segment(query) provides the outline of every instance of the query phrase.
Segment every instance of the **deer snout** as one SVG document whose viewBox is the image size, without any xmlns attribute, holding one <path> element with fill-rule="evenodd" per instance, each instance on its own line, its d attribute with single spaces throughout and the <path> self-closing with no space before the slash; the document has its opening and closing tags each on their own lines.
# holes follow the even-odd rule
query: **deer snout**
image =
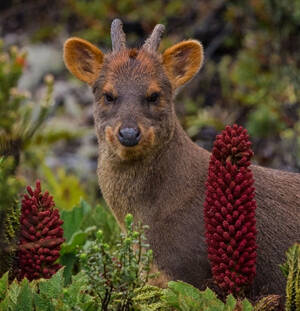
<svg viewBox="0 0 300 311">
<path fill-rule="evenodd" d="M 119 132 L 118 133 L 118 138 L 120 143 L 125 146 L 128 147 L 134 146 L 138 144 L 141 138 L 141 132 L 139 128 L 137 127 L 127 127 L 123 128 L 120 128 Z"/>
</svg>

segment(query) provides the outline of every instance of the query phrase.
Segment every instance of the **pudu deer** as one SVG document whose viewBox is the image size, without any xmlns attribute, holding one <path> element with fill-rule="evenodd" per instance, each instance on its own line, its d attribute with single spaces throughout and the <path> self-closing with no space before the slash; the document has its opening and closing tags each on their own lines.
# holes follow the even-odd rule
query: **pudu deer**
<svg viewBox="0 0 300 311">
<path fill-rule="evenodd" d="M 64 48 L 64 59 L 67 67 L 76 77 L 90 85 L 95 96 L 94 111 L 95 127 L 99 145 L 98 172 L 99 184 L 105 199 L 122 228 L 126 213 L 132 213 L 134 218 L 150 226 L 147 237 L 153 250 L 155 263 L 166 279 L 182 280 L 202 288 L 211 277 L 204 231 L 203 206 L 210 153 L 192 142 L 181 126 L 176 115 L 173 101 L 176 91 L 193 78 L 203 64 L 203 47 L 197 40 L 183 41 L 169 48 L 161 55 L 158 51 L 159 43 L 164 29 L 164 25 L 157 25 L 151 35 L 140 49 L 127 49 L 121 21 L 117 19 L 113 21 L 111 28 L 112 52 L 105 54 L 92 44 L 80 38 L 71 38 L 66 41 Z M 257 241 L 258 245 L 257 274 L 254 286 L 256 292 L 284 293 L 284 279 L 278 265 L 285 260 L 285 251 L 295 242 L 300 240 L 300 174 L 285 172 L 252 165 L 252 170 L 255 178 L 256 198 L 258 207 L 256 213 L 258 234 Z"/>
</svg>

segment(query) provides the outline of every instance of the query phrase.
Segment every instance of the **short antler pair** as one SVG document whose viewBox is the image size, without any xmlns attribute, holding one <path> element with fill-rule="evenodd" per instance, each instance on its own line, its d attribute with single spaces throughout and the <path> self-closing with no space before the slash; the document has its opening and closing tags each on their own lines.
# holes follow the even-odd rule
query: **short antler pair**
<svg viewBox="0 0 300 311">
<path fill-rule="evenodd" d="M 123 25 L 120 19 L 116 19 L 112 21 L 111 30 L 111 34 L 112 46 L 113 52 L 117 52 L 121 50 L 126 49 L 126 36 L 123 30 Z M 149 38 L 146 40 L 142 48 L 142 49 L 147 50 L 150 52 L 155 52 L 158 50 L 161 39 L 162 36 L 165 30 L 165 26 L 161 24 L 157 24 Z"/>
<path fill-rule="evenodd" d="M 153 54 L 152 56 L 157 56 L 157 63 L 161 63 L 161 67 L 156 70 L 163 70 L 163 74 L 166 74 L 174 90 L 182 86 L 187 82 L 192 79 L 201 67 L 203 62 L 203 48 L 200 42 L 193 40 L 188 40 L 180 42 L 170 47 L 160 54 L 158 50 L 162 35 L 165 29 L 164 25 L 157 24 L 149 37 L 139 51 L 140 55 Z M 64 49 L 64 60 L 68 69 L 78 78 L 92 86 L 98 78 L 101 71 L 105 57 L 105 55 L 98 47 L 83 39 L 74 37 L 69 39 L 65 42 Z M 111 29 L 112 51 L 113 56 L 108 53 L 110 56 L 106 58 L 107 63 L 111 62 L 114 57 L 126 63 L 126 56 L 131 51 L 126 46 L 126 37 L 122 27 L 122 20 L 116 19 L 112 22 Z M 149 55 L 141 58 L 144 64 L 147 57 L 149 63 L 156 57 L 149 59 Z M 127 49 L 128 53 L 118 53 Z M 112 70 L 111 66 L 108 70 Z"/>
</svg>

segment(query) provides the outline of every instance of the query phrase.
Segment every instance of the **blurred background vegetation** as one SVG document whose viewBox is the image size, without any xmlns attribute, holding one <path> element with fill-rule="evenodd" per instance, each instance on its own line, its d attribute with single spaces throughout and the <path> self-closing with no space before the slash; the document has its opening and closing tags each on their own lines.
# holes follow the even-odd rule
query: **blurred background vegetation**
<svg viewBox="0 0 300 311">
<path fill-rule="evenodd" d="M 166 25 L 166 33 L 161 44 L 161 51 L 180 40 L 195 38 L 203 43 L 205 51 L 205 63 L 200 73 L 176 98 L 176 107 L 182 124 L 193 140 L 210 151 L 216 134 L 228 124 L 237 123 L 247 128 L 251 135 L 255 154 L 255 163 L 270 167 L 300 172 L 300 8 L 300 0 L 251 0 L 247 1 L 221 0 L 157 0 L 149 1 L 135 0 L 6 0 L 0 2 L 0 122 L 0 155 L 5 156 L 1 172 L 0 203 L 7 202 L 17 193 L 22 193 L 25 184 L 31 184 L 38 177 L 54 197 L 56 204 L 72 222 L 76 217 L 73 207 L 78 207 L 83 215 L 74 230 L 81 230 L 78 239 L 88 232 L 83 231 L 96 224 L 93 220 L 88 225 L 86 215 L 109 222 L 107 232 L 114 238 L 113 220 L 106 211 L 96 179 L 97 144 L 93 126 L 92 107 L 93 97 L 87 86 L 71 77 L 63 65 L 62 48 L 64 41 L 71 36 L 78 36 L 91 41 L 103 50 L 110 50 L 110 23 L 117 16 L 123 20 L 129 46 L 140 46 L 158 22 Z M 64 251 L 66 261 L 75 259 L 67 256 L 72 252 L 72 231 L 66 240 L 71 243 Z M 99 206 L 94 210 L 91 206 Z"/>
</svg>

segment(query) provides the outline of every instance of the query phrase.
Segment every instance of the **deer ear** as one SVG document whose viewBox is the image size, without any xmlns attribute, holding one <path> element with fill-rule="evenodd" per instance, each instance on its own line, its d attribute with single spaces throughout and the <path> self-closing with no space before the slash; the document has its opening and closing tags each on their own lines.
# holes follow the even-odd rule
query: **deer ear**
<svg viewBox="0 0 300 311">
<path fill-rule="evenodd" d="M 202 65 L 204 56 L 203 53 L 203 48 L 201 43 L 195 40 L 187 40 L 174 45 L 166 50 L 163 54 L 163 64 L 169 78 L 172 84 L 175 89 L 183 85 L 187 82 L 192 79 L 194 75 L 198 72 Z"/>
<path fill-rule="evenodd" d="M 85 40 L 78 38 L 70 38 L 65 42 L 64 47 L 64 61 L 69 71 L 79 79 L 91 85 L 93 84 L 99 75 L 102 66 L 104 55 L 97 47 Z"/>
</svg>

